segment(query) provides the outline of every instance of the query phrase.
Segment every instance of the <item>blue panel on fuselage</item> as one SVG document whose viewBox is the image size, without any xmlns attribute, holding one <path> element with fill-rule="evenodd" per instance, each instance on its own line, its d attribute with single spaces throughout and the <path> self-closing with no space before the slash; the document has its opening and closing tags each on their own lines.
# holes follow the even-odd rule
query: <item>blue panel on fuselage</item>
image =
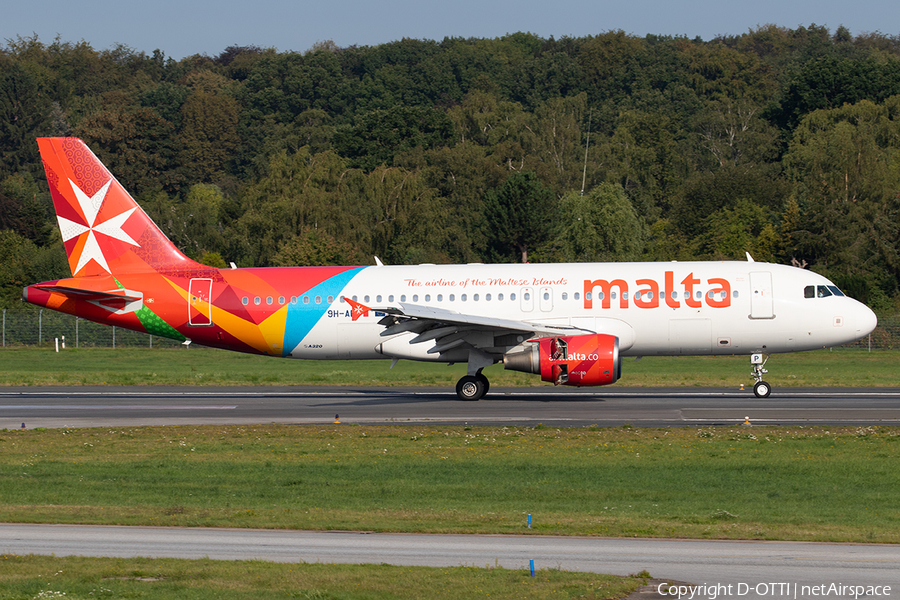
<svg viewBox="0 0 900 600">
<path fill-rule="evenodd" d="M 289 355 L 293 349 L 297 347 L 332 305 L 324 301 L 329 295 L 338 298 L 345 287 L 358 273 L 368 267 L 360 267 L 342 272 L 311 288 L 298 297 L 296 304 L 289 304 L 287 315 L 282 353 L 283 357 Z M 302 304 L 302 296 L 307 296 L 311 299 L 309 304 Z M 314 299 L 317 295 L 323 299 L 322 304 L 315 304 Z"/>
</svg>

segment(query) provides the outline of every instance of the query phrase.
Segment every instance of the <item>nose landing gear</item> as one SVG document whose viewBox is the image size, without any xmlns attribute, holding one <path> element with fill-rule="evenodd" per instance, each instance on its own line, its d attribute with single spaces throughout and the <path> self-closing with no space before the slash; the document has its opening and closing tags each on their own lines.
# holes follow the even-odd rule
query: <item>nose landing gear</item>
<svg viewBox="0 0 900 600">
<path fill-rule="evenodd" d="M 763 375 L 768 372 L 764 367 L 769 357 L 761 353 L 755 353 L 751 355 L 752 375 L 756 382 L 753 388 L 754 393 L 757 398 L 765 398 L 769 396 L 772 390 L 771 385 L 763 380 Z"/>
</svg>

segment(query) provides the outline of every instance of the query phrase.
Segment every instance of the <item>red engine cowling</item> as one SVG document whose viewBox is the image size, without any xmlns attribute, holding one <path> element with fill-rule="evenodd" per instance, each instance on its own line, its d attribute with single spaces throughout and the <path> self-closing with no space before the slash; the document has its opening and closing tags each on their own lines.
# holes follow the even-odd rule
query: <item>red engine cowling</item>
<svg viewBox="0 0 900 600">
<path fill-rule="evenodd" d="M 544 381 L 552 382 L 556 385 L 593 386 L 608 385 L 617 381 L 621 373 L 621 360 L 619 354 L 617 337 L 604 334 L 591 334 L 574 336 L 541 338 L 529 349 L 523 352 L 511 353 L 504 356 L 504 369 L 533 373 L 539 373 Z"/>
</svg>

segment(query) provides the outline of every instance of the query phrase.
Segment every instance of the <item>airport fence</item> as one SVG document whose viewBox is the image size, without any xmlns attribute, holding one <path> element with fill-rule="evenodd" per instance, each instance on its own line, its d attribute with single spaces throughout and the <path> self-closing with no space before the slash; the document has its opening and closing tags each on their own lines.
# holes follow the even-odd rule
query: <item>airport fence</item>
<svg viewBox="0 0 900 600">
<path fill-rule="evenodd" d="M 2 309 L 2 347 L 55 345 L 58 341 L 70 347 L 140 347 L 153 348 L 178 347 L 179 341 L 101 324 L 55 311 L 41 309 L 25 310 Z M 900 315 L 879 318 L 878 325 L 872 334 L 858 341 L 841 347 L 872 351 L 900 349 Z"/>
<path fill-rule="evenodd" d="M 86 347 L 144 347 L 148 348 L 175 347 L 180 345 L 179 341 L 117 327 L 112 327 L 54 311 L 41 309 L 35 310 L 20 310 L 2 309 L 2 347 L 55 345 L 57 343 L 73 348 Z"/>
</svg>

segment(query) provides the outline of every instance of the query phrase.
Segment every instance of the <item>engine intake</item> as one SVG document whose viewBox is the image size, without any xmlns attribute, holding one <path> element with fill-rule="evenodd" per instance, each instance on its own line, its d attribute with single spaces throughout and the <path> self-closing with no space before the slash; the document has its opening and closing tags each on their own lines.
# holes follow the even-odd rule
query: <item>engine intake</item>
<svg viewBox="0 0 900 600">
<path fill-rule="evenodd" d="M 618 338 L 606 333 L 561 337 L 550 337 L 538 339 L 528 350 L 503 355 L 504 369 L 539 374 L 543 381 L 552 382 L 556 385 L 589 386 L 600 386 L 614 383 L 619 379 L 621 372 L 621 361 Z"/>
</svg>

